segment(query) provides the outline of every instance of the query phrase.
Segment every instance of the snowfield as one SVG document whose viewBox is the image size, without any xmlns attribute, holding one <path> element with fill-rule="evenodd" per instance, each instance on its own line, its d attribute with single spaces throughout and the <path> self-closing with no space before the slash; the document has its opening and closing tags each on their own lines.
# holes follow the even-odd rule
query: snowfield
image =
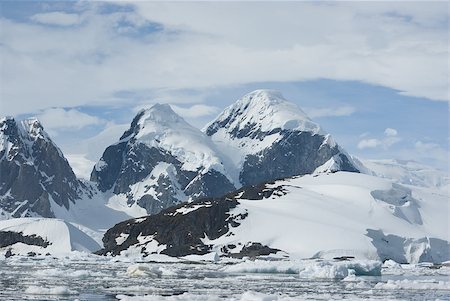
<svg viewBox="0 0 450 301">
<path fill-rule="evenodd" d="M 363 259 L 393 259 L 399 262 L 417 263 L 422 261 L 439 262 L 450 260 L 450 246 L 448 242 L 448 219 L 449 199 L 447 194 L 440 190 L 399 185 L 389 180 L 363 174 L 344 172 L 326 174 L 308 175 L 275 182 L 267 185 L 265 189 L 280 188 L 282 192 L 260 200 L 250 200 L 243 198 L 236 198 L 240 204 L 230 211 L 230 215 L 249 213 L 236 228 L 231 227 L 228 233 L 214 240 L 205 236 L 202 240 L 204 244 L 212 245 L 212 250 L 220 255 L 223 247 L 229 245 L 237 246 L 232 252 L 237 253 L 249 242 L 257 242 L 288 253 L 291 258 L 329 258 L 348 256 Z"/>
<path fill-rule="evenodd" d="M 95 240 L 68 222 L 59 219 L 47 218 L 19 218 L 0 221 L 0 232 L 13 232 L 22 234 L 24 236 L 35 236 L 39 237 L 49 245 L 44 246 L 33 244 L 27 244 L 22 242 L 18 242 L 4 248 L 0 248 L 0 254 L 4 254 L 9 250 L 14 254 L 26 255 L 30 252 L 40 254 L 65 255 L 73 251 L 90 252 L 98 250 L 100 246 Z"/>
</svg>

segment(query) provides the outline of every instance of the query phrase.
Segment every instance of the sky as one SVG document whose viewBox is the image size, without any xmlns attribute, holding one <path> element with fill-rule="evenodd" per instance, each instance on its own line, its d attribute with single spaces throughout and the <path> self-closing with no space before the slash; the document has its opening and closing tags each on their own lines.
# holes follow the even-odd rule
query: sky
<svg viewBox="0 0 450 301">
<path fill-rule="evenodd" d="M 52 138 L 64 152 L 77 174 L 86 177 L 106 146 L 117 141 L 138 111 L 155 103 L 170 103 L 175 111 L 196 127 L 201 128 L 237 99 L 256 89 L 277 89 L 289 100 L 297 104 L 327 131 L 351 154 L 364 159 L 396 159 L 413 160 L 442 169 L 448 169 L 449 145 L 449 125 L 448 2 L 415 1 L 365 2 L 162 2 L 142 1 L 100 2 L 78 1 L 53 2 L 0 1 L 0 116 L 11 115 L 19 119 L 34 116 L 38 117 Z"/>
</svg>

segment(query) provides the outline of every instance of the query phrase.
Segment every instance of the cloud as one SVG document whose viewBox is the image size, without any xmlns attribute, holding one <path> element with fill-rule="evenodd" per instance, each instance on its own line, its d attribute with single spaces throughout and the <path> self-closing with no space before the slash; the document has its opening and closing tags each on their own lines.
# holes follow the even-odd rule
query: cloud
<svg viewBox="0 0 450 301">
<path fill-rule="evenodd" d="M 78 14 L 73 14 L 55 11 L 56 12 L 42 13 L 36 14 L 30 17 L 31 20 L 36 22 L 39 23 L 49 25 L 68 26 L 75 25 L 79 24 L 82 20 Z"/>
<path fill-rule="evenodd" d="M 386 128 L 384 132 L 385 135 L 389 137 L 393 137 L 398 135 L 398 131 L 396 129 L 390 128 Z"/>
<path fill-rule="evenodd" d="M 368 138 L 360 140 L 358 144 L 357 143 L 357 148 L 362 150 L 363 149 L 371 148 L 384 147 L 382 148 L 387 149 L 391 146 L 401 141 L 403 139 L 399 137 L 398 136 L 398 131 L 392 128 L 386 128 L 384 132 L 384 137 L 380 139 L 374 138 Z M 364 133 L 359 137 L 367 137 L 369 133 Z"/>
<path fill-rule="evenodd" d="M 431 142 L 425 142 L 418 140 L 414 145 L 415 149 L 418 153 L 418 157 L 421 157 L 432 161 L 439 162 L 442 164 L 439 168 L 448 169 L 449 158 L 450 154 L 449 151 L 439 145 L 439 144 Z"/>
<path fill-rule="evenodd" d="M 360 141 L 359 142 L 357 146 L 359 148 L 357 149 L 375 148 L 383 144 L 382 143 L 380 140 L 373 138 L 369 139 L 364 139 Z"/>
<path fill-rule="evenodd" d="M 90 115 L 79 111 L 75 109 L 52 108 L 41 111 L 37 116 L 37 117 L 42 123 L 46 130 L 55 131 L 62 129 L 65 130 L 78 130 L 91 125 L 97 125 L 104 124 L 105 121 L 95 116 Z"/>
<path fill-rule="evenodd" d="M 197 104 L 187 108 L 180 107 L 175 105 L 171 105 L 172 108 L 176 113 L 185 118 L 196 118 L 200 117 L 213 115 L 218 113 L 220 109 L 218 107 L 206 105 L 198 104 Z"/>
<path fill-rule="evenodd" d="M 337 116 L 349 116 L 356 112 L 355 108 L 351 106 L 340 106 L 342 107 L 330 108 L 313 108 L 305 109 L 305 110 L 310 118 L 326 117 Z"/>
<path fill-rule="evenodd" d="M 62 105 L 72 107 L 96 103 L 107 104 L 134 100 L 115 97 L 119 91 L 138 91 L 144 94 L 163 89 L 201 90 L 257 82 L 279 82 L 324 79 L 359 81 L 392 88 L 404 94 L 438 100 L 448 100 L 447 37 L 447 3 L 402 3 L 374 2 L 369 3 L 347 2 L 330 3 L 288 2 L 266 2 L 256 5 L 244 2 L 222 3 L 176 3 L 147 1 L 128 3 L 130 9 L 123 11 L 101 10 L 102 4 L 84 3 L 78 17 L 61 11 L 34 15 L 33 19 L 40 23 L 68 25 L 79 22 L 79 26 L 45 26 L 1 18 L 0 52 L 2 63 L 0 100 L 8 105 L 1 105 L 1 115 L 12 115 Z"/>
</svg>

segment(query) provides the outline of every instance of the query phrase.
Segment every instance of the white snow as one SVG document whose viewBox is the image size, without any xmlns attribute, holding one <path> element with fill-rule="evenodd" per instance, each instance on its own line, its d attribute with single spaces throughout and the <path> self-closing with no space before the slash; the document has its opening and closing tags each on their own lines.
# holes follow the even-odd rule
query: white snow
<svg viewBox="0 0 450 301">
<path fill-rule="evenodd" d="M 225 120 L 231 115 L 239 114 L 239 118 L 234 119 L 231 123 L 227 124 L 227 129 L 233 129 L 235 128 L 242 129 L 249 125 L 258 124 L 261 131 L 266 132 L 276 128 L 291 130 L 308 131 L 316 133 L 320 132 L 320 127 L 311 120 L 296 104 L 289 102 L 282 96 L 280 92 L 272 90 L 256 90 L 249 93 L 224 110 L 219 116 L 205 127 L 205 129 L 210 125 L 216 122 L 220 122 Z"/>
<path fill-rule="evenodd" d="M 182 162 L 183 162 L 183 170 L 196 171 L 200 170 L 205 173 L 212 169 L 216 170 L 227 176 L 231 181 L 235 181 L 226 168 L 226 164 L 219 150 L 209 137 L 205 135 L 199 130 L 188 123 L 174 112 L 168 104 L 155 104 L 151 108 L 141 111 L 142 115 L 138 122 L 139 130 L 135 136 L 138 141 L 152 147 L 157 147 L 166 150 Z"/>
<path fill-rule="evenodd" d="M 272 195 L 269 199 L 257 200 L 240 200 L 236 212 L 248 212 L 248 217 L 241 221 L 241 225 L 228 231 L 233 235 L 224 235 L 210 242 L 216 251 L 228 244 L 243 245 L 249 242 L 258 242 L 285 251 L 295 258 L 304 258 L 330 256 L 353 256 L 357 258 L 378 259 L 377 250 L 372 243 L 372 239 L 367 236 L 367 229 L 382 230 L 385 235 L 391 234 L 406 238 L 410 244 L 420 243 L 425 236 L 448 240 L 448 229 L 447 225 L 449 200 L 448 196 L 440 191 L 417 188 L 412 188 L 412 195 L 417 203 L 416 207 L 423 222 L 419 223 L 400 217 L 393 213 L 386 202 L 375 199 L 372 195 L 372 191 L 391 191 L 394 185 L 391 181 L 363 174 L 344 172 L 330 174 L 310 175 L 275 182 L 273 186 L 284 185 L 287 195 L 278 196 Z M 408 250 L 403 250 L 411 262 L 417 261 L 420 251 L 416 245 L 414 255 L 409 256 Z M 430 245 L 425 238 L 423 251 Z M 435 250 L 444 254 L 448 250 Z"/>
<path fill-rule="evenodd" d="M 137 201 L 146 195 L 152 196 L 155 200 L 159 200 L 159 193 L 156 192 L 156 188 L 159 186 L 158 181 L 161 176 L 168 179 L 171 187 L 175 193 L 173 196 L 181 202 L 186 201 L 188 198 L 184 193 L 180 186 L 176 177 L 177 172 L 173 164 L 163 162 L 159 162 L 153 169 L 151 173 L 144 179 L 132 185 L 130 185 L 130 189 L 133 199 Z"/>
<path fill-rule="evenodd" d="M 187 214 L 196 210 L 200 208 L 206 207 L 210 207 L 213 205 L 204 204 L 200 204 L 198 205 L 191 205 L 182 207 L 176 210 L 174 215 L 178 214 L 179 213 L 183 215 Z"/>
<path fill-rule="evenodd" d="M 333 279 L 343 279 L 350 275 L 366 275 L 377 276 L 381 274 L 381 262 L 378 261 L 368 260 L 334 261 L 330 260 L 301 260 L 279 261 L 272 261 L 257 260 L 253 261 L 246 261 L 225 267 L 223 271 L 230 273 L 266 273 L 298 274 L 301 278 L 318 279 L 330 278 Z"/>
<path fill-rule="evenodd" d="M 120 236 L 115 239 L 117 245 L 121 245 L 122 243 L 126 241 L 126 240 L 129 236 L 129 234 L 127 234 L 121 233 Z"/>
<path fill-rule="evenodd" d="M 38 254 L 45 254 L 49 253 L 54 255 L 65 254 L 74 251 L 92 252 L 100 249 L 100 245 L 92 238 L 68 222 L 59 219 L 49 218 L 14 218 L 12 219 L 0 221 L 0 231 L 9 231 L 21 233 L 25 236 L 37 235 L 50 243 L 47 247 L 43 247 L 34 245 L 27 245 L 22 243 L 18 243 L 1 249 L 2 253 L 9 249 L 15 254 L 22 254 L 26 255 L 29 252 L 34 252 Z"/>
<path fill-rule="evenodd" d="M 134 207 L 130 208 L 127 206 L 123 207 L 119 206 L 119 200 L 115 201 L 120 197 L 119 196 L 108 198 L 109 194 L 107 193 L 104 194 L 99 192 L 95 189 L 93 189 L 93 195 L 91 198 L 86 194 L 81 195 L 81 198 L 76 200 L 76 202 L 71 204 L 68 211 L 64 206 L 60 206 L 51 199 L 50 201 L 51 209 L 56 217 L 75 224 L 80 225 L 80 229 L 91 236 L 101 236 L 108 229 L 119 222 L 134 217 L 146 215 L 145 209 L 141 208 L 133 212 Z"/>
</svg>

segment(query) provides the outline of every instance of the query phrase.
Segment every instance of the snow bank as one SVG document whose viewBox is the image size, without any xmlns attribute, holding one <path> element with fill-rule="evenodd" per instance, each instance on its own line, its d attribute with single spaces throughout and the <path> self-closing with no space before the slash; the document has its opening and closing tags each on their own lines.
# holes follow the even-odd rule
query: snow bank
<svg viewBox="0 0 450 301">
<path fill-rule="evenodd" d="M 368 260 L 336 261 L 309 260 L 293 261 L 267 261 L 257 260 L 255 261 L 247 261 L 223 268 L 223 271 L 230 273 L 270 273 L 299 274 L 300 278 L 319 279 L 342 279 L 350 275 L 360 275 L 381 276 L 381 262 Z"/>
<path fill-rule="evenodd" d="M 43 246 L 32 244 L 27 244 L 23 242 L 17 242 L 12 245 L 0 249 L 0 252 L 3 253 L 10 249 L 13 254 L 18 254 L 25 255 L 31 252 L 38 254 L 45 254 L 49 253 L 55 255 L 62 254 L 66 254 L 72 251 L 92 252 L 100 249 L 100 245 L 92 238 L 71 224 L 62 220 L 50 218 L 19 218 L 0 221 L 0 231 L 6 231 L 19 233 L 23 236 L 30 237 L 33 235 L 40 238 L 49 245 Z"/>
</svg>

